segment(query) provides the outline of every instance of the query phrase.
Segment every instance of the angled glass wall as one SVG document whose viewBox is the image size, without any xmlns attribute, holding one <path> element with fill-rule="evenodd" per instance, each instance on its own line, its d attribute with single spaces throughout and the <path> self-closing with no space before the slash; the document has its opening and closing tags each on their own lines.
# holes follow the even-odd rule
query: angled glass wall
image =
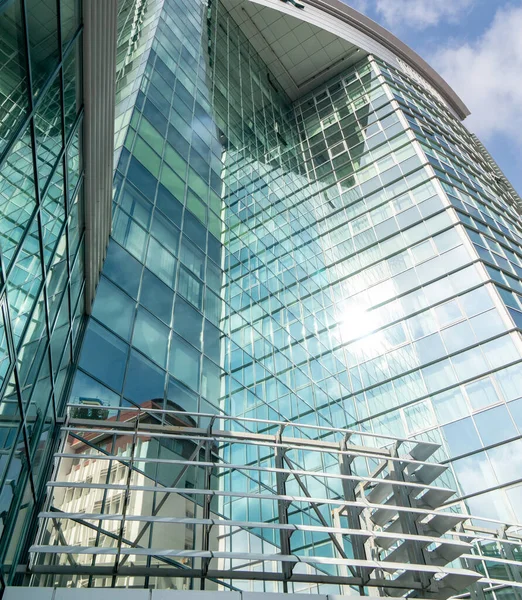
<svg viewBox="0 0 522 600">
<path fill-rule="evenodd" d="M 82 45 L 81 4 L 76 0 L 16 0 L 0 3 L 0 294 L 1 314 L 0 355 L 0 561 L 2 565 L 2 583 L 12 576 L 11 569 L 26 541 L 25 536 L 48 477 L 53 441 L 57 436 L 56 420 L 63 415 L 64 393 L 69 387 L 70 369 L 76 348 L 84 310 L 83 295 L 82 155 L 81 148 L 82 116 Z"/>
</svg>

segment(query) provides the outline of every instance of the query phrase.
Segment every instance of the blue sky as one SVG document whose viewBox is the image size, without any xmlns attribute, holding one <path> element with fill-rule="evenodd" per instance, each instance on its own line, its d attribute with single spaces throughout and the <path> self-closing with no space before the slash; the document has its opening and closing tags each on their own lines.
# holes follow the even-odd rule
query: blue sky
<svg viewBox="0 0 522 600">
<path fill-rule="evenodd" d="M 522 195 L 522 0 L 342 0 L 366 14 L 391 31 L 428 61 L 452 86 L 473 113 L 465 122 L 468 128 L 478 135 L 518 192 Z"/>
</svg>

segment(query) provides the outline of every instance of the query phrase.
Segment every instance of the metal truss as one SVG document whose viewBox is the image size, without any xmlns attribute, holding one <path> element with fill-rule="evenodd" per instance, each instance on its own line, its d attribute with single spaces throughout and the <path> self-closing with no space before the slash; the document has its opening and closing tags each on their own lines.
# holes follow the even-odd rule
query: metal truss
<svg viewBox="0 0 522 600">
<path fill-rule="evenodd" d="M 494 530 L 474 528 L 471 516 L 443 506 L 454 493 L 435 483 L 447 468 L 429 460 L 439 446 L 433 443 L 302 424 L 196 414 L 150 408 L 116 408 L 93 419 L 77 418 L 76 406 L 70 407 L 44 509 L 40 514 L 40 531 L 26 572 L 31 585 L 93 585 L 157 586 L 160 578 L 165 586 L 204 589 L 240 589 L 269 581 L 273 590 L 288 592 L 334 584 L 342 594 L 373 588 L 379 595 L 445 599 L 453 596 L 485 598 L 487 592 L 509 588 L 513 597 L 522 600 L 522 538 L 515 526 Z M 205 427 L 195 427 L 193 418 L 210 423 Z"/>
</svg>

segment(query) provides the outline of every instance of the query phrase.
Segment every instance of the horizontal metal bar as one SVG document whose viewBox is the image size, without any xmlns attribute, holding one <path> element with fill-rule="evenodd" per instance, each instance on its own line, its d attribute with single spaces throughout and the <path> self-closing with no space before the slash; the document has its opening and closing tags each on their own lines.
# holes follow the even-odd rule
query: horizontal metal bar
<svg viewBox="0 0 522 600">
<path fill-rule="evenodd" d="M 119 554 L 141 556 L 162 556 L 199 559 L 197 558 L 218 559 L 243 560 L 261 562 L 294 563 L 302 563 L 311 565 L 322 564 L 344 566 L 354 566 L 367 570 L 384 569 L 390 572 L 394 571 L 421 572 L 442 575 L 457 575 L 467 577 L 474 580 L 480 579 L 482 576 L 471 570 L 420 564 L 388 562 L 382 561 L 349 559 L 320 556 L 305 556 L 291 555 L 211 551 L 138 548 L 118 548 L 83 546 L 55 546 L 37 545 L 29 547 L 29 552 L 35 554 L 39 553 L 43 554 L 104 555 L 110 556 Z"/>
<path fill-rule="evenodd" d="M 209 490 L 194 488 L 175 488 L 131 485 L 128 489 L 135 492 L 168 493 L 176 493 L 190 496 L 195 495 L 203 495 L 220 496 L 234 498 L 254 498 L 264 500 L 276 501 L 281 500 L 296 503 L 300 503 L 337 506 L 342 508 L 349 507 L 374 510 L 383 509 L 398 512 L 403 511 L 428 516 L 442 515 L 455 520 L 455 523 L 472 518 L 468 515 L 409 507 L 372 503 L 357 501 L 337 500 L 333 499 L 291 495 L 263 494 L 234 491 Z M 46 487 L 53 488 L 126 490 L 127 486 L 123 484 L 112 484 L 73 482 L 65 482 L 49 481 Z"/>
<path fill-rule="evenodd" d="M 78 454 L 70 453 L 56 453 L 54 457 L 59 458 L 89 460 L 116 461 L 124 463 L 132 463 L 167 464 L 186 466 L 207 467 L 218 469 L 272 473 L 294 474 L 318 478 L 348 480 L 379 485 L 395 486 L 395 485 L 421 491 L 426 489 L 448 491 L 447 488 L 420 483 L 390 479 L 373 478 L 354 475 L 346 475 L 339 473 L 329 473 L 317 471 L 310 471 L 299 469 L 282 469 L 275 467 L 261 467 L 255 464 L 245 465 L 229 463 L 194 461 L 140 457 L 136 456 Z"/>
<path fill-rule="evenodd" d="M 240 444 L 256 446 L 264 446 L 301 449 L 305 447 L 312 448 L 314 452 L 352 456 L 357 457 L 374 458 L 378 460 L 387 460 L 400 463 L 406 466 L 412 465 L 438 467 L 445 471 L 448 467 L 438 463 L 422 461 L 404 456 L 391 456 L 389 451 L 349 445 L 349 449 L 340 449 L 340 443 L 327 442 L 297 438 L 287 438 L 278 435 L 250 434 L 239 435 L 235 432 L 214 431 L 211 436 L 197 435 L 178 427 L 172 428 L 178 433 L 168 433 L 169 426 L 159 424 L 150 429 L 138 429 L 136 435 L 143 437 L 152 437 L 162 439 L 189 439 L 194 442 L 203 441 L 214 441 L 229 445 L 234 441 Z M 95 427 L 74 427 L 70 425 L 62 428 L 62 431 L 78 434 L 87 433 L 102 435 L 128 435 L 135 432 L 133 427 L 126 430 L 114 428 L 108 430 Z"/>
<path fill-rule="evenodd" d="M 436 443 L 409 439 L 410 438 L 399 438 L 382 434 L 377 434 L 356 430 L 297 423 L 290 421 L 279 421 L 241 417 L 236 417 L 222 414 L 218 415 L 209 413 L 189 413 L 192 418 L 200 417 L 212 419 L 215 421 L 232 421 L 242 423 L 263 423 L 269 426 L 281 426 L 306 430 L 322 431 L 340 434 L 347 434 L 357 436 L 386 440 L 394 444 L 398 442 L 424 446 L 438 449 L 441 445 Z M 117 412 L 129 412 L 151 414 L 155 413 L 187 416 L 186 411 L 174 411 L 167 409 L 143 409 L 140 407 L 107 407 L 109 410 Z M 79 404 L 68 404 L 69 408 L 74 407 L 85 408 L 85 405 Z"/>
<path fill-rule="evenodd" d="M 235 527 L 247 529 L 264 529 L 298 531 L 304 531 L 322 533 L 333 533 L 341 535 L 358 536 L 368 538 L 385 538 L 395 540 L 405 540 L 417 542 L 424 544 L 430 544 L 460 546 L 464 548 L 471 548 L 471 544 L 458 540 L 430 536 L 416 535 L 399 532 L 373 531 L 361 529 L 353 529 L 310 525 L 239 521 L 230 520 L 176 517 L 133 515 L 125 514 L 125 522 L 139 522 L 196 525 L 209 525 L 217 527 Z M 106 521 L 123 521 L 123 514 L 77 513 L 51 512 L 43 512 L 38 515 L 40 519 L 64 519 Z"/>
</svg>

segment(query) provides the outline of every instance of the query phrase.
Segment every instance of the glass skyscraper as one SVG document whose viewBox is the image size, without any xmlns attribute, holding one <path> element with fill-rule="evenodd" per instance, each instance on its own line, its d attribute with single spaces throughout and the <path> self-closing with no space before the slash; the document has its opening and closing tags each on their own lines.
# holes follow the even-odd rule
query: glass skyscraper
<svg viewBox="0 0 522 600">
<path fill-rule="evenodd" d="M 68 587 L 372 594 L 434 598 L 521 598 L 522 444 L 522 201 L 477 138 L 462 126 L 467 107 L 426 63 L 385 30 L 337 0 L 106 0 L 37 0 L 0 1 L 0 164 L 2 349 L 1 557 L 4 585 L 31 585 L 24 593 Z"/>
</svg>

